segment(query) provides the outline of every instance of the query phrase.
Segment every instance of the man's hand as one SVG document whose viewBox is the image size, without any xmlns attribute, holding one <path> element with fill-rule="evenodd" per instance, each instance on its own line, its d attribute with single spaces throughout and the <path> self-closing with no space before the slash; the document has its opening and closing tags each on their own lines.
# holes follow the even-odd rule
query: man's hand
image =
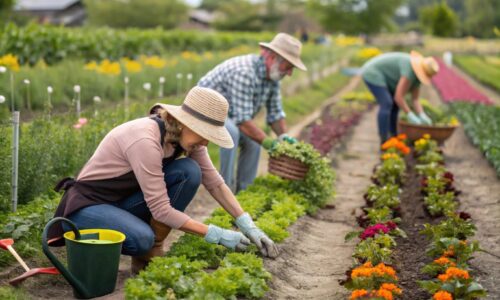
<svg viewBox="0 0 500 300">
<path fill-rule="evenodd" d="M 266 137 L 262 142 L 262 147 L 268 151 L 270 151 L 274 149 L 277 145 L 279 142 L 278 140 L 268 137 Z"/>
<path fill-rule="evenodd" d="M 288 134 L 284 133 L 280 135 L 279 135 L 278 139 L 281 143 L 282 142 L 284 141 L 290 143 L 288 144 L 293 144 L 297 143 L 297 139 L 294 138 L 289 136 Z"/>
</svg>

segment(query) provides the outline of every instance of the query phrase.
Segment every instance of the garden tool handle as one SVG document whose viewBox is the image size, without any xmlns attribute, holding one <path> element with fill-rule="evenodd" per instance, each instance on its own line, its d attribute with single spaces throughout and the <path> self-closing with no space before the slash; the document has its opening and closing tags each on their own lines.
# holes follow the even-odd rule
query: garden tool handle
<svg viewBox="0 0 500 300">
<path fill-rule="evenodd" d="M 6 248 L 14 257 L 21 265 L 26 271 L 26 272 L 30 271 L 30 269 L 24 261 L 18 254 L 12 246 L 8 245 Z"/>
<path fill-rule="evenodd" d="M 9 239 L 1 239 L 0 242 L 0 248 L 1 248 L 10 252 L 14 257 L 21 265 L 26 271 L 29 271 L 30 269 L 24 261 L 18 254 L 12 246 L 14 244 L 14 240 L 11 238 L 7 238 Z"/>
<path fill-rule="evenodd" d="M 56 257 L 50 250 L 48 244 L 48 232 L 51 226 L 58 222 L 62 222 L 67 223 L 75 235 L 75 240 L 79 240 L 81 238 L 80 233 L 77 227 L 74 223 L 67 219 L 62 217 L 56 217 L 49 221 L 46 225 L 43 232 L 42 237 L 42 248 L 44 253 L 52 263 L 59 271 L 72 287 L 81 295 L 85 298 L 90 298 L 90 293 L 77 278 L 74 277 L 69 271 Z"/>
</svg>

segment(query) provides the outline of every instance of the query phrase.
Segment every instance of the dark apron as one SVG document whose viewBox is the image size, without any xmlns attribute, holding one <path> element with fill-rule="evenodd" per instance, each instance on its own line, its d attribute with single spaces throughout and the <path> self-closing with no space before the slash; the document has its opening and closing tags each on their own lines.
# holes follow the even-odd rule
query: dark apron
<svg viewBox="0 0 500 300">
<path fill-rule="evenodd" d="M 141 190 L 140 186 L 134 173 L 131 171 L 127 173 L 117 177 L 106 179 L 95 180 L 77 181 L 73 178 L 67 177 L 61 180 L 54 189 L 58 192 L 64 189 L 64 193 L 53 217 L 67 217 L 78 210 L 89 206 L 101 204 L 108 204 L 126 199 L 135 193 Z M 52 246 L 60 246 L 64 245 L 64 240 L 62 237 L 64 231 L 60 222 L 50 228 L 48 234 L 49 244 Z M 160 142 L 163 146 L 166 130 L 164 122 L 158 115 L 150 118 L 155 120 L 159 127 L 161 138 Z M 178 158 L 184 151 L 179 144 L 174 144 L 175 151 L 172 156 L 163 159 L 163 165 Z"/>
</svg>

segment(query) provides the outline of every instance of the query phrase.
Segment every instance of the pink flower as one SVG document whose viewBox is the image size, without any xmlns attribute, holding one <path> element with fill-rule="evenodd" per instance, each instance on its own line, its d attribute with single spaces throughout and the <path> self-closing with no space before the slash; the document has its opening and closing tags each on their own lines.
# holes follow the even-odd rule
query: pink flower
<svg viewBox="0 0 500 300">
<path fill-rule="evenodd" d="M 378 224 L 371 226 L 367 227 L 360 236 L 361 239 L 363 240 L 370 237 L 374 237 L 376 234 L 381 233 L 388 233 L 390 230 L 390 228 L 383 224 L 379 223 Z"/>
<path fill-rule="evenodd" d="M 386 222 L 385 224 L 391 231 L 395 229 L 396 229 L 397 225 L 397 224 L 391 221 Z"/>
<path fill-rule="evenodd" d="M 74 123 L 73 128 L 78 129 L 80 129 L 83 125 L 79 123 L 76 124 L 75 125 Z"/>
<path fill-rule="evenodd" d="M 78 121 L 79 124 L 84 125 L 88 123 L 88 119 L 86 118 L 79 118 Z"/>
</svg>

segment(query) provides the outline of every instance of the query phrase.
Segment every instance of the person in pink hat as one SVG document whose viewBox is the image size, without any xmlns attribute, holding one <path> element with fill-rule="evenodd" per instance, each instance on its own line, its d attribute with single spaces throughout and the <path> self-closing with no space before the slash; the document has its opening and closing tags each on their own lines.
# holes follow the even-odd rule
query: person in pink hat
<svg viewBox="0 0 500 300">
<path fill-rule="evenodd" d="M 221 174 L 227 184 L 237 192 L 246 188 L 256 177 L 261 146 L 269 151 L 278 141 L 297 142 L 294 138 L 289 137 L 286 133 L 285 113 L 282 106 L 280 87 L 280 81 L 286 76 L 291 76 L 295 67 L 304 71 L 308 70 L 300 58 L 302 45 L 300 41 L 286 33 L 278 33 L 270 43 L 260 42 L 261 50 L 260 55 L 252 54 L 235 57 L 221 63 L 199 80 L 198 86 L 215 89 L 227 98 L 230 106 L 228 119 L 225 126 L 229 132 L 236 147 L 229 149 L 220 148 Z M 262 107 L 266 107 L 267 115 L 266 120 L 278 138 L 274 139 L 266 135 L 264 131 L 257 126 L 254 119 Z M 237 171 L 234 177 L 236 159 L 238 159 Z"/>
</svg>

